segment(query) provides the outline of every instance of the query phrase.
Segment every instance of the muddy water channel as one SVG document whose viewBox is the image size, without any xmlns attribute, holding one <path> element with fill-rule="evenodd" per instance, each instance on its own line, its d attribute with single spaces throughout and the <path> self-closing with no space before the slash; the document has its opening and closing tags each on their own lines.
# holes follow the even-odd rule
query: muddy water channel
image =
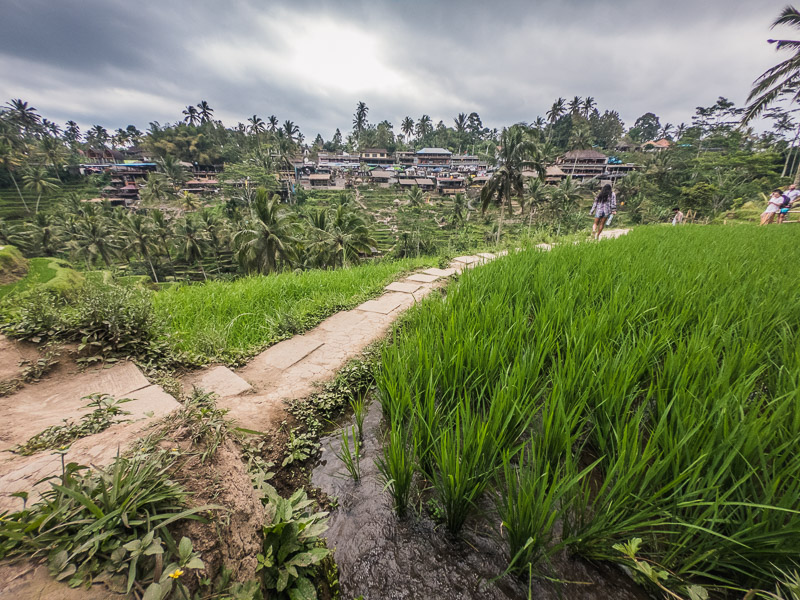
<svg viewBox="0 0 800 600">
<path fill-rule="evenodd" d="M 340 431 L 322 439 L 322 458 L 312 474 L 312 484 L 338 500 L 338 508 L 331 512 L 327 537 L 328 547 L 335 549 L 335 558 L 339 566 L 342 598 L 347 600 L 361 596 L 366 600 L 413 599 L 457 600 L 474 598 L 483 600 L 510 599 L 627 600 L 648 598 L 645 594 L 618 569 L 604 565 L 596 566 L 581 560 L 561 556 L 553 565 L 557 579 L 578 583 L 555 583 L 540 579 L 534 580 L 530 586 L 511 576 L 499 578 L 509 564 L 499 534 L 490 517 L 468 521 L 459 539 L 449 537 L 443 527 L 432 521 L 421 499 L 405 519 L 399 521 L 392 511 L 389 497 L 383 490 L 375 460 L 382 448 L 381 410 L 379 403 L 372 401 L 365 419 L 360 483 L 354 482 L 337 454 L 341 446 Z"/>
</svg>

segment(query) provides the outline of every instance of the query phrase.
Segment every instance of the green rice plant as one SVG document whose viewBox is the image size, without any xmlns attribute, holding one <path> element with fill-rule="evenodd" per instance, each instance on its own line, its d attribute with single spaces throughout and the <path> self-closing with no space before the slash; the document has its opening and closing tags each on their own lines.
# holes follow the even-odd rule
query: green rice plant
<svg viewBox="0 0 800 600">
<path fill-rule="evenodd" d="M 510 570 L 518 572 L 530 572 L 536 569 L 540 563 L 562 549 L 565 544 L 561 541 L 556 542 L 555 525 L 564 519 L 570 508 L 569 501 L 582 478 L 590 471 L 591 467 L 577 473 L 572 462 L 562 465 L 554 465 L 548 460 L 547 449 L 537 446 L 538 441 L 534 438 L 518 456 L 508 451 L 503 452 L 502 463 L 502 475 L 495 504 L 501 523 L 502 534 L 508 546 L 511 559 Z M 518 458 L 518 465 L 513 461 Z"/>
<path fill-rule="evenodd" d="M 399 518 L 406 516 L 415 468 L 413 448 L 402 419 L 398 417 L 391 420 L 388 443 L 384 446 L 382 456 L 377 457 L 375 461 L 384 483 L 384 488 L 389 490 L 393 504 L 393 508 Z"/>
<path fill-rule="evenodd" d="M 340 450 L 334 455 L 342 461 L 349 474 L 355 482 L 359 482 L 361 478 L 360 463 L 362 445 L 357 435 L 356 428 L 352 427 L 349 435 L 346 428 L 342 429 Z M 351 448 L 351 440 L 352 442 L 352 451 Z"/>
<path fill-rule="evenodd" d="M 363 396 L 351 397 L 349 404 L 353 412 L 359 442 L 363 440 L 363 425 L 366 414 L 365 397 Z"/>
<path fill-rule="evenodd" d="M 794 451 L 800 430 L 800 345 L 796 341 L 800 325 L 800 274 L 785 266 L 800 254 L 790 229 L 710 226 L 699 228 L 642 228 L 614 242 L 596 245 L 562 245 L 547 253 L 523 251 L 462 274 L 442 298 L 429 298 L 410 312 L 383 353 L 376 379 L 385 418 L 403 422 L 410 432 L 417 469 L 433 484 L 437 500 L 455 527 L 485 489 L 481 476 L 501 468 L 503 452 L 513 456 L 531 434 L 541 468 L 560 483 L 590 464 L 589 471 L 561 497 L 563 537 L 552 541 L 591 559 L 621 561 L 613 546 L 640 537 L 642 561 L 656 563 L 686 584 L 748 589 L 773 585 L 778 571 L 791 572 L 800 548 L 800 459 Z M 514 544 L 524 548 L 528 538 Z"/>
</svg>

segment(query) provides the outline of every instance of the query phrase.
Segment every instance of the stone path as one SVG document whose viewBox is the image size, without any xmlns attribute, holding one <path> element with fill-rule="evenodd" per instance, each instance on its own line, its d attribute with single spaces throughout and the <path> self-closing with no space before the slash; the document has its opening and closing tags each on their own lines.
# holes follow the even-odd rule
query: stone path
<svg viewBox="0 0 800 600">
<path fill-rule="evenodd" d="M 220 398 L 218 404 L 230 410 L 230 415 L 244 427 L 265 432 L 276 428 L 285 418 L 284 400 L 306 397 L 314 392 L 320 384 L 333 378 L 348 361 L 360 355 L 368 345 L 384 337 L 400 314 L 426 296 L 456 273 L 494 259 L 499 255 L 485 253 L 455 258 L 447 269 L 432 268 L 408 276 L 385 287 L 385 293 L 376 299 L 367 301 L 352 310 L 336 313 L 305 334 L 292 337 L 269 348 L 254 358 L 245 366 L 235 372 L 222 365 L 191 374 L 185 381 L 188 388 L 193 385 L 218 394 Z"/>
</svg>

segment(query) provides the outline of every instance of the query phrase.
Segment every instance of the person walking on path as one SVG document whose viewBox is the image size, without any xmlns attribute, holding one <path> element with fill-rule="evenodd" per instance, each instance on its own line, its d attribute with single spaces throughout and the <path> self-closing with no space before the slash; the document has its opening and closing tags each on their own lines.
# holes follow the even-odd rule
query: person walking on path
<svg viewBox="0 0 800 600">
<path fill-rule="evenodd" d="M 765 225 L 770 224 L 773 222 L 775 215 L 779 213 L 783 204 L 784 200 L 782 192 L 780 189 L 775 189 L 768 200 L 768 204 L 765 210 L 761 215 L 760 225 Z"/>
<path fill-rule="evenodd" d="M 590 210 L 590 214 L 594 215 L 593 237 L 599 239 L 608 218 L 612 215 L 616 214 L 616 196 L 610 184 L 606 184 L 596 198 Z"/>
<path fill-rule="evenodd" d="M 673 210 L 673 215 L 672 226 L 678 225 L 684 223 L 685 217 L 684 213 L 676 206 Z"/>
</svg>

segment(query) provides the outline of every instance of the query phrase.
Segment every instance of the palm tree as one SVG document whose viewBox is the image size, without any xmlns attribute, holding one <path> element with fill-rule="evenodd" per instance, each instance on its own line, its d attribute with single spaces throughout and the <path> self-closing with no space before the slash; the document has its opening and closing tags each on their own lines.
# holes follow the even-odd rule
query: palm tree
<svg viewBox="0 0 800 600">
<path fill-rule="evenodd" d="M 557 186 L 549 186 L 550 198 L 550 209 L 553 219 L 560 225 L 562 220 L 570 211 L 574 209 L 578 201 L 581 197 L 578 186 L 572 178 L 569 176 Z"/>
<path fill-rule="evenodd" d="M 352 262 L 357 262 L 360 253 L 369 253 L 377 243 L 372 237 L 364 219 L 346 206 L 340 205 L 335 209 L 331 223 L 331 241 L 333 261 L 333 266 L 339 265 L 343 267 Z"/>
<path fill-rule="evenodd" d="M 582 107 L 584 117 L 588 119 L 589 116 L 596 107 L 596 103 L 594 98 L 589 96 L 584 99 Z"/>
<path fill-rule="evenodd" d="M 367 125 L 367 116 L 369 109 L 363 101 L 358 101 L 356 112 L 354 113 L 353 126 L 357 142 L 360 145 L 362 134 Z"/>
<path fill-rule="evenodd" d="M 248 122 L 250 123 L 249 128 L 250 133 L 254 135 L 256 138 L 257 145 L 260 147 L 260 135 L 266 131 L 266 127 L 265 122 L 255 114 L 252 117 L 248 118 Z"/>
<path fill-rule="evenodd" d="M 401 129 L 408 139 L 410 139 L 414 132 L 415 127 L 414 120 L 410 116 L 406 116 L 402 121 L 401 125 Z"/>
<path fill-rule="evenodd" d="M 545 175 L 545 169 L 540 145 L 531 139 L 524 128 L 518 125 L 504 128 L 501 134 L 498 158 L 499 167 L 481 190 L 482 214 L 493 201 L 500 206 L 498 219 L 497 238 L 498 244 L 500 239 L 505 208 L 507 203 L 511 209 L 512 198 L 516 198 L 519 203 L 524 207 L 524 181 L 522 175 L 522 168 L 528 167 L 536 170 L 539 178 L 543 180 Z"/>
<path fill-rule="evenodd" d="M 107 266 L 111 266 L 113 258 L 117 250 L 117 239 L 113 232 L 108 226 L 108 220 L 99 215 L 91 214 L 76 222 L 76 230 L 69 243 L 75 250 L 77 255 L 84 259 L 88 270 L 97 257 L 101 258 Z"/>
<path fill-rule="evenodd" d="M 240 264 L 248 273 L 271 273 L 276 271 L 280 261 L 290 262 L 295 256 L 293 245 L 296 241 L 293 232 L 294 223 L 291 217 L 280 205 L 277 197 L 269 198 L 268 190 L 259 187 L 256 196 L 252 218 L 243 229 L 236 233 L 233 238 L 238 247 L 237 258 Z"/>
<path fill-rule="evenodd" d="M 756 79 L 747 100 L 750 104 L 746 108 L 742 122 L 745 124 L 757 117 L 770 105 L 781 97 L 787 95 L 792 95 L 792 103 L 800 99 L 800 40 L 779 40 L 769 39 L 768 43 L 776 45 L 776 50 L 788 49 L 795 51 L 790 57 L 767 70 Z M 800 13 L 793 6 L 786 6 L 770 28 L 785 24 L 800 30 Z"/>
<path fill-rule="evenodd" d="M 80 137 L 80 129 L 77 123 L 72 120 L 66 121 L 66 128 L 64 134 L 64 138 L 68 143 L 73 144 L 79 141 Z"/>
<path fill-rule="evenodd" d="M 187 180 L 187 171 L 178 159 L 171 155 L 168 154 L 158 161 L 159 166 L 170 182 L 176 188 L 181 187 Z"/>
<path fill-rule="evenodd" d="M 95 125 L 87 132 L 87 142 L 91 145 L 95 145 L 104 150 L 109 139 L 108 130 L 100 125 Z"/>
<path fill-rule="evenodd" d="M 416 133 L 418 138 L 422 138 L 424 137 L 433 131 L 433 126 L 432 121 L 429 115 L 423 114 L 418 121 L 416 125 Z"/>
<path fill-rule="evenodd" d="M 148 174 L 145 186 L 141 193 L 141 198 L 144 203 L 163 205 L 169 201 L 175 199 L 175 194 L 173 186 L 169 183 L 165 175 L 161 173 L 152 172 Z"/>
<path fill-rule="evenodd" d="M 467 203 L 465 195 L 459 192 L 454 195 L 453 202 L 453 220 L 456 225 L 464 222 L 465 218 L 465 213 L 467 209 Z"/>
<path fill-rule="evenodd" d="M 282 131 L 285 135 L 287 140 L 293 144 L 295 141 L 295 139 L 300 130 L 298 126 L 294 124 L 291 120 L 286 120 L 283 125 Z"/>
<path fill-rule="evenodd" d="M 189 214 L 178 223 L 178 235 L 181 239 L 181 250 L 184 257 L 190 264 L 199 264 L 205 281 L 208 279 L 202 263 L 203 253 L 206 246 L 206 240 L 204 232 L 197 225 L 194 219 Z"/>
<path fill-rule="evenodd" d="M 278 118 L 274 115 L 268 116 L 269 130 L 271 133 L 275 133 L 277 130 L 279 126 L 279 122 Z"/>
<path fill-rule="evenodd" d="M 464 113 L 459 113 L 454 119 L 455 129 L 458 134 L 466 132 L 467 122 L 467 115 Z"/>
<path fill-rule="evenodd" d="M 197 210 L 201 204 L 200 199 L 196 195 L 192 194 L 187 190 L 184 190 L 180 198 L 181 202 L 181 209 L 185 212 L 189 212 Z"/>
<path fill-rule="evenodd" d="M 63 163 L 64 155 L 64 148 L 61 142 L 58 138 L 49 136 L 43 136 L 40 142 L 41 151 L 49 160 L 52 165 L 57 178 L 61 184 L 62 181 L 59 174 L 60 167 Z"/>
<path fill-rule="evenodd" d="M 0 140 L 0 163 L 9 174 L 16 189 L 26 212 L 30 212 L 29 208 L 14 176 L 14 171 L 23 164 L 21 159 L 12 146 L 10 142 L 4 140 Z"/>
<path fill-rule="evenodd" d="M 583 121 L 580 126 L 573 128 L 568 144 L 569 149 L 573 151 L 584 150 L 590 148 L 592 144 L 592 140 L 591 131 L 587 123 Z M 570 175 L 574 173 L 579 157 L 576 152 L 575 161 Z"/>
<path fill-rule="evenodd" d="M 38 212 L 39 205 L 42 195 L 46 194 L 59 188 L 58 181 L 48 175 L 47 169 L 42 166 L 34 166 L 24 173 L 22 179 L 24 188 L 32 191 L 38 195 L 36 203 L 35 212 Z"/>
<path fill-rule="evenodd" d="M 206 100 L 202 100 L 197 106 L 198 111 L 199 109 L 200 122 L 202 123 L 211 122 L 213 115 L 213 110 L 210 106 Z"/>
<path fill-rule="evenodd" d="M 45 212 L 41 212 L 36 214 L 31 222 L 27 224 L 25 232 L 30 241 L 30 246 L 34 249 L 37 256 L 56 256 L 61 247 L 61 231 L 53 217 Z"/>
<path fill-rule="evenodd" d="M 538 208 L 546 203 L 549 197 L 550 187 L 539 178 L 533 178 L 528 180 L 526 193 L 529 206 L 528 210 L 529 222 L 529 228 L 531 227 L 534 214 Z"/>
<path fill-rule="evenodd" d="M 152 225 L 154 238 L 156 239 L 160 247 L 159 249 L 164 251 L 166 255 L 172 271 L 173 277 L 176 273 L 170 251 L 170 245 L 173 239 L 173 231 L 171 223 L 167 220 L 163 212 L 157 209 L 151 211 L 149 215 Z"/>
<path fill-rule="evenodd" d="M 31 129 L 35 129 L 39 125 L 41 117 L 36 112 L 36 108 L 29 106 L 27 102 L 23 102 L 21 99 L 17 98 L 6 103 L 6 106 L 10 108 L 11 116 L 12 120 L 25 131 L 25 135 L 28 135 Z"/>
<path fill-rule="evenodd" d="M 206 209 L 199 213 L 199 225 L 203 228 L 214 253 L 217 273 L 219 274 L 220 270 L 220 250 L 224 243 L 227 236 L 227 231 L 223 222 L 216 213 L 208 209 Z"/>
<path fill-rule="evenodd" d="M 577 115 L 581 113 L 583 106 L 583 100 L 579 96 L 575 96 L 568 104 L 569 112 L 573 115 Z"/>
<path fill-rule="evenodd" d="M 666 123 L 662 128 L 658 135 L 660 139 L 664 139 L 669 138 L 672 134 L 674 128 L 671 123 Z"/>
<path fill-rule="evenodd" d="M 553 104 L 550 110 L 545 113 L 551 125 L 555 123 L 560 117 L 564 115 L 566 110 L 565 107 L 566 99 L 559 97 Z"/>
<path fill-rule="evenodd" d="M 678 140 L 682 137 L 687 127 L 685 123 L 681 122 L 675 129 L 675 139 Z"/>
<path fill-rule="evenodd" d="M 411 206 L 418 207 L 421 205 L 424 199 L 424 195 L 421 189 L 416 184 L 409 191 L 408 196 L 409 202 Z"/>
<path fill-rule="evenodd" d="M 126 233 L 127 243 L 125 247 L 125 252 L 139 255 L 150 267 L 154 282 L 158 284 L 158 279 L 151 257 L 151 252 L 156 246 L 158 242 L 153 232 L 152 222 L 146 220 L 144 216 L 140 214 L 130 214 L 124 222 L 124 226 Z"/>
<path fill-rule="evenodd" d="M 185 115 L 183 121 L 192 126 L 197 126 L 200 122 L 200 116 L 198 111 L 196 107 L 189 104 L 182 112 L 182 114 Z"/>
</svg>

